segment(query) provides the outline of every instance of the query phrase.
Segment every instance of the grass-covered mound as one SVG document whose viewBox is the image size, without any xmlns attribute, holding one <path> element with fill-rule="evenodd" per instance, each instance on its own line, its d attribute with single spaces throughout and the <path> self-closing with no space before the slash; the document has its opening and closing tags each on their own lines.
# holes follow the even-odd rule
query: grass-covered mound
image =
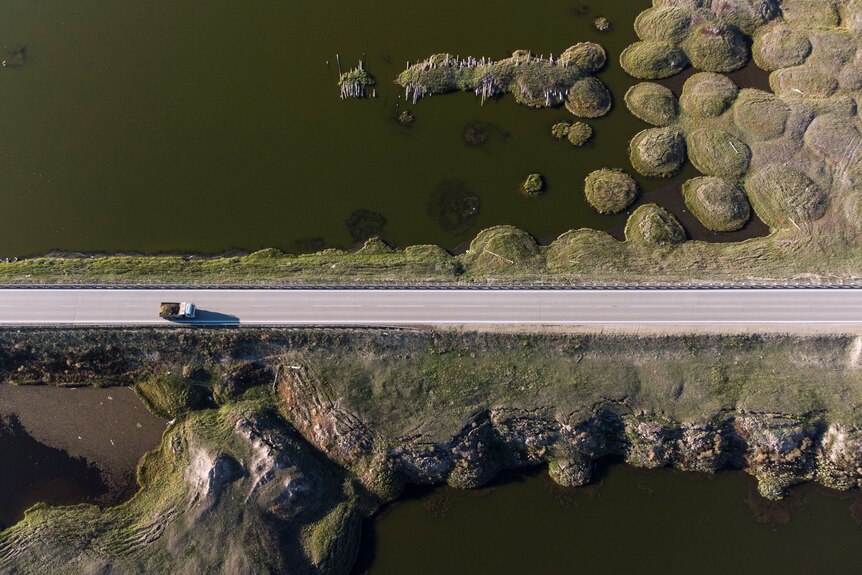
<svg viewBox="0 0 862 575">
<path fill-rule="evenodd" d="M 745 188 L 753 208 L 762 221 L 774 229 L 800 226 L 802 224 L 815 221 L 824 215 L 828 202 L 826 194 L 813 180 L 803 173 L 786 166 L 771 165 L 750 175 L 745 182 Z"/>
<path fill-rule="evenodd" d="M 751 151 L 747 145 L 729 133 L 724 131 L 710 128 L 704 128 L 687 134 L 686 139 L 688 156 L 694 166 L 702 173 L 706 175 L 728 178 L 738 178 L 744 175 L 748 168 L 751 160 Z"/>
<path fill-rule="evenodd" d="M 714 72 L 730 72 L 743 67 L 748 60 L 749 54 L 748 46 L 743 35 L 734 27 L 717 23 L 709 23 L 705 22 L 693 27 L 687 38 L 683 41 L 682 46 L 693 67 L 702 70 Z"/>
<path fill-rule="evenodd" d="M 626 240 L 635 243 L 643 243 L 660 246 L 679 244 L 685 241 L 686 237 L 685 230 L 674 216 L 656 204 L 646 204 L 636 209 L 631 215 L 626 223 L 625 232 Z"/>
<path fill-rule="evenodd" d="M 611 106 L 610 94 L 604 85 L 592 76 L 606 64 L 605 50 L 598 44 L 587 42 L 570 47 L 558 56 L 536 56 L 525 50 L 515 51 L 511 57 L 500 60 L 485 58 L 462 57 L 450 54 L 438 54 L 410 66 L 398 76 L 396 83 L 405 88 L 405 95 L 415 102 L 424 96 L 455 91 L 472 91 L 484 101 L 510 92 L 519 103 L 533 107 L 552 107 L 566 103 L 571 112 L 583 117 L 596 117 L 606 114 Z"/>
<path fill-rule="evenodd" d="M 737 127 L 743 131 L 747 140 L 762 141 L 772 140 L 783 135 L 785 131 L 790 111 L 788 106 L 779 98 L 772 94 L 758 90 L 746 89 L 741 91 L 739 96 L 733 106 L 734 121 Z"/>
<path fill-rule="evenodd" d="M 620 62 L 625 71 L 634 77 L 647 80 L 667 78 L 676 74 L 685 69 L 689 63 L 688 59 L 683 50 L 671 42 L 663 41 L 644 40 L 631 45 L 621 52 Z"/>
<path fill-rule="evenodd" d="M 680 105 L 687 114 L 698 118 L 720 116 L 728 109 L 737 97 L 739 89 L 730 79 L 723 75 L 706 72 L 701 72 L 693 75 L 685 82 L 680 99 Z"/>
<path fill-rule="evenodd" d="M 792 28 L 784 22 L 780 21 L 772 23 L 758 31 L 754 39 L 752 51 L 755 62 L 762 69 L 769 71 L 803 64 L 811 52 L 812 46 L 807 36 L 799 31 Z"/>
<path fill-rule="evenodd" d="M 674 128 L 653 128 L 642 131 L 633 138 L 630 144 L 630 157 L 632 164 L 637 171 L 645 176 L 662 177 L 670 177 L 680 169 L 685 159 L 685 140 L 681 131 Z"/>
<path fill-rule="evenodd" d="M 746 224 L 750 217 L 750 206 L 744 192 L 735 183 L 721 178 L 711 177 L 701 177 L 687 181 L 683 186 L 682 190 L 687 207 L 707 229 L 717 232 L 727 232 L 739 230 Z"/>
<path fill-rule="evenodd" d="M 596 118 L 606 115 L 612 107 L 612 97 L 610 92 L 602 82 L 594 77 L 586 77 L 576 81 L 569 90 L 564 106 L 575 116 L 585 118 Z"/>
<path fill-rule="evenodd" d="M 541 258 L 541 250 L 534 238 L 524 231 L 512 226 L 498 226 L 481 231 L 471 243 L 468 251 L 464 254 L 463 259 L 466 265 L 475 266 L 487 272 L 493 272 L 497 270 L 509 270 L 523 266 L 529 266 Z"/>
<path fill-rule="evenodd" d="M 632 177 L 623 170 L 605 168 L 590 173 L 585 180 L 585 193 L 588 203 L 600 213 L 607 214 L 619 213 L 631 206 L 637 198 L 639 190 L 637 183 Z"/>
<path fill-rule="evenodd" d="M 642 79 L 653 79 L 667 77 L 680 71 L 690 64 L 700 70 L 714 72 L 730 72 L 743 67 L 749 59 L 749 36 L 780 14 L 778 0 L 654 0 L 654 7 L 640 14 L 635 22 L 635 31 L 641 40 L 624 51 L 620 58 L 622 66 L 629 74 Z"/>
<path fill-rule="evenodd" d="M 581 122 L 575 122 L 570 125 L 566 136 L 569 143 L 577 147 L 582 146 L 590 140 L 593 134 L 593 129 L 588 124 Z"/>
<path fill-rule="evenodd" d="M 770 76 L 770 86 L 773 91 L 780 96 L 794 98 L 804 97 L 821 98 L 828 98 L 835 94 L 839 86 L 837 78 L 832 74 L 807 63 L 802 65 L 789 68 L 783 68 L 773 72 Z"/>
<path fill-rule="evenodd" d="M 819 157 L 842 169 L 860 158 L 860 150 L 862 150 L 862 136 L 859 131 L 854 125 L 851 119 L 833 114 L 820 114 L 812 121 L 804 135 L 805 145 Z"/>
<path fill-rule="evenodd" d="M 690 32 L 692 16 L 690 11 L 680 7 L 671 5 L 650 8 L 639 14 L 634 23 L 634 29 L 640 39 L 650 41 L 681 43 Z"/>
<path fill-rule="evenodd" d="M 674 122 L 678 119 L 679 110 L 678 101 L 671 90 L 658 84 L 649 82 L 644 82 L 631 87 L 626 93 L 624 99 L 629 111 L 638 118 L 655 126 L 667 126 Z"/>
</svg>

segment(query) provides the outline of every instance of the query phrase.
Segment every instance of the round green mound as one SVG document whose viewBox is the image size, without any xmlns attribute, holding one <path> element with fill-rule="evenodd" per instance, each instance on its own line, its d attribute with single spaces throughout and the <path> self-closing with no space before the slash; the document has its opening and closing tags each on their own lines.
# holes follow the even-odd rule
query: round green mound
<svg viewBox="0 0 862 575">
<path fill-rule="evenodd" d="M 590 173 L 585 180 L 585 193 L 587 201 L 600 213 L 609 214 L 622 212 L 634 203 L 639 193 L 637 182 L 624 170 L 604 168 Z"/>
<path fill-rule="evenodd" d="M 529 174 L 521 186 L 522 193 L 529 197 L 535 197 L 543 193 L 545 185 L 543 177 L 538 173 Z"/>
<path fill-rule="evenodd" d="M 697 117 L 718 117 L 727 110 L 736 98 L 739 91 L 738 87 L 728 78 L 722 75 L 708 72 L 702 72 L 693 75 L 685 82 L 680 99 L 680 105 L 687 114 Z"/>
<path fill-rule="evenodd" d="M 646 40 L 632 44 L 625 49 L 620 56 L 620 63 L 624 70 L 632 76 L 641 79 L 658 79 L 670 77 L 680 72 L 688 66 L 689 61 L 684 51 L 674 43 L 668 42 Z"/>
<path fill-rule="evenodd" d="M 772 71 L 802 64 L 811 53 L 812 47 L 808 37 L 783 23 L 774 23 L 755 36 L 752 51 L 755 62 L 759 67 L 767 71 Z"/>
<path fill-rule="evenodd" d="M 478 266 L 484 269 L 507 269 L 514 265 L 528 263 L 541 255 L 541 251 L 534 238 L 524 231 L 515 227 L 502 225 L 482 230 L 470 244 L 469 250 L 463 257 L 473 266 Z"/>
<path fill-rule="evenodd" d="M 685 140 L 681 131 L 671 128 L 651 128 L 638 133 L 632 140 L 630 144 L 630 157 L 632 164 L 637 171 L 645 176 L 664 177 L 670 177 L 679 170 L 685 160 Z"/>
<path fill-rule="evenodd" d="M 686 238 L 684 229 L 675 217 L 662 208 L 655 204 L 646 204 L 636 209 L 628 219 L 625 229 L 625 237 L 627 241 L 651 244 L 657 246 L 678 244 L 684 242 Z"/>
<path fill-rule="evenodd" d="M 732 107 L 735 124 L 744 131 L 747 139 L 758 141 L 765 141 L 777 138 L 784 134 L 789 114 L 789 108 L 779 98 L 767 92 L 751 89 L 747 89 L 742 91 Z"/>
<path fill-rule="evenodd" d="M 804 141 L 806 146 L 823 159 L 829 161 L 838 166 L 845 165 L 858 150 L 862 148 L 862 136 L 852 120 L 835 114 L 821 114 L 816 117 L 808 127 L 804 135 Z"/>
<path fill-rule="evenodd" d="M 791 227 L 806 222 L 814 221 L 822 217 L 826 210 L 828 198 L 821 188 L 806 175 L 786 166 L 775 164 L 758 171 L 746 179 L 745 188 L 754 211 L 762 221 L 774 229 Z"/>
<path fill-rule="evenodd" d="M 689 33 L 691 22 L 690 12 L 679 7 L 667 6 L 650 8 L 639 14 L 635 20 L 634 27 L 638 37 L 644 40 L 670 42 L 677 44 L 681 43 Z"/>
<path fill-rule="evenodd" d="M 783 19 L 791 23 L 795 22 L 810 28 L 818 27 L 834 27 L 839 25 L 841 19 L 835 4 L 828 0 L 782 0 Z"/>
<path fill-rule="evenodd" d="M 805 64 L 798 66 L 776 70 L 769 77 L 770 86 L 775 93 L 781 96 L 827 98 L 833 95 L 839 86 L 836 78 L 811 65 Z"/>
<path fill-rule="evenodd" d="M 760 27 L 780 15 L 779 0 L 736 0 L 731 2 L 714 3 L 716 13 L 726 22 L 738 28 L 745 34 L 750 36 Z"/>
<path fill-rule="evenodd" d="M 567 138 L 570 143 L 575 146 L 582 146 L 588 141 L 589 141 L 593 134 L 593 130 L 589 125 L 582 122 L 574 122 L 569 127 L 567 134 Z"/>
<path fill-rule="evenodd" d="M 744 192 L 735 184 L 725 179 L 713 177 L 700 177 L 688 181 L 684 184 L 682 190 L 686 206 L 707 229 L 717 232 L 727 232 L 739 230 L 746 224 L 750 216 L 750 206 Z"/>
<path fill-rule="evenodd" d="M 566 62 L 577 67 L 587 73 L 593 73 L 602 69 L 606 63 L 607 59 L 607 55 L 603 47 L 597 43 L 589 42 L 583 42 L 574 45 L 564 51 L 560 57 L 560 61 Z"/>
<path fill-rule="evenodd" d="M 570 112 L 576 116 L 586 118 L 594 118 L 606 115 L 612 107 L 612 100 L 611 93 L 601 81 L 594 77 L 586 77 L 575 82 L 569 90 L 565 105 Z"/>
<path fill-rule="evenodd" d="M 626 93 L 624 99 L 627 106 L 631 113 L 640 119 L 655 126 L 666 126 L 676 121 L 679 113 L 678 101 L 671 90 L 658 84 L 648 82 L 644 82 L 631 87 Z"/>
<path fill-rule="evenodd" d="M 717 23 L 702 23 L 694 27 L 682 44 L 683 49 L 692 65 L 696 68 L 705 71 L 726 73 L 737 70 L 745 65 L 749 58 L 749 50 L 745 38 L 736 28 Z"/>
<path fill-rule="evenodd" d="M 745 174 L 751 161 L 751 151 L 747 145 L 732 135 L 721 130 L 708 128 L 695 131 L 687 135 L 686 140 L 688 145 L 687 150 L 689 158 L 694 166 L 704 175 L 730 178 L 738 178 Z"/>
</svg>

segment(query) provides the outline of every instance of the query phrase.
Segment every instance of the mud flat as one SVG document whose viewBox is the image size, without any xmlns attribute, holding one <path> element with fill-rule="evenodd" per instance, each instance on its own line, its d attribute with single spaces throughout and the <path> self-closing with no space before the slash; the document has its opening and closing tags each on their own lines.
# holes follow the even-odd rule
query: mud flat
<svg viewBox="0 0 862 575">
<path fill-rule="evenodd" d="M 136 469 L 142 456 L 159 445 L 166 421 L 152 414 L 130 388 L 63 388 L 44 386 L 21 386 L 0 384 L 0 418 L 4 423 L 2 438 L 5 455 L 3 459 L 7 470 L 20 469 L 3 475 L 17 478 L 3 490 L 0 520 L 7 525 L 23 516 L 24 509 L 40 501 L 55 503 L 93 502 L 102 505 L 114 505 L 131 496 L 137 490 Z"/>
</svg>

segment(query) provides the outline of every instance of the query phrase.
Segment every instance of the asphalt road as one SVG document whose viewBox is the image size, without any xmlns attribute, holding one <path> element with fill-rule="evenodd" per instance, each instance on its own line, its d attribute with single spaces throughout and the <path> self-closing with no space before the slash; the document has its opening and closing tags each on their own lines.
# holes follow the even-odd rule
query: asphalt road
<svg viewBox="0 0 862 575">
<path fill-rule="evenodd" d="M 701 325 L 705 326 L 787 324 L 862 325 L 862 290 L 796 289 L 680 290 L 270 290 L 53 289 L 0 289 L 0 325 L 411 325 L 427 324 L 570 325 Z M 197 319 L 172 323 L 157 316 L 161 301 L 190 301 L 199 308 Z"/>
</svg>

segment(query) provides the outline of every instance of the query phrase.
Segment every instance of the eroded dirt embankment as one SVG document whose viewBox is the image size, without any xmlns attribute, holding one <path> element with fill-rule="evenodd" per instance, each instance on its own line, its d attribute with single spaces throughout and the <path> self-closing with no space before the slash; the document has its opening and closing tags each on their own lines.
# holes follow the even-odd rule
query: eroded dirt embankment
<svg viewBox="0 0 862 575">
<path fill-rule="evenodd" d="M 372 329 L 282 330 L 0 330 L 0 379 L 19 383 L 132 385 L 151 409 L 176 421 L 166 432 L 161 448 L 147 457 L 140 470 L 141 490 L 129 503 L 103 510 L 91 507 L 37 508 L 0 537 L 0 567 L 24 573 L 62 572 L 68 564 L 131 573 L 157 569 L 227 572 L 231 570 L 345 573 L 356 555 L 361 519 L 399 495 L 405 483 L 447 483 L 463 487 L 481 486 L 503 469 L 546 464 L 553 479 L 568 486 L 589 483 L 595 461 L 611 454 L 638 466 L 708 471 L 739 467 L 758 477 L 761 494 L 776 499 L 795 483 L 812 479 L 839 489 L 858 488 L 862 474 L 862 373 L 857 336 L 714 335 L 656 336 L 562 332 L 538 333 Z M 211 540 L 231 540 L 214 554 Z"/>
</svg>

